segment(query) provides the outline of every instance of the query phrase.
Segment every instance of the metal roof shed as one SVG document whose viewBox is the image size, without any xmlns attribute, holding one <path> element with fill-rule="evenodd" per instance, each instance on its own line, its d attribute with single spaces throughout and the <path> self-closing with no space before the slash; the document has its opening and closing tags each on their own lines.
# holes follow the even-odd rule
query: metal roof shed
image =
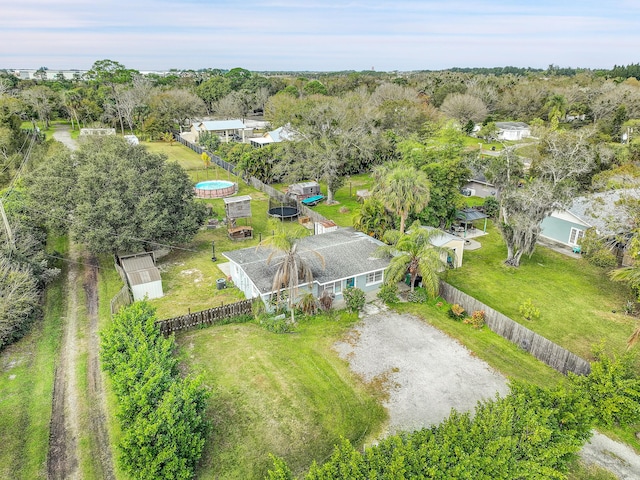
<svg viewBox="0 0 640 480">
<path fill-rule="evenodd" d="M 143 300 L 145 297 L 149 299 L 159 298 L 163 296 L 163 291 L 160 273 L 154 262 L 153 254 L 149 253 L 143 253 L 124 257 L 120 257 L 120 263 L 125 273 L 126 278 L 133 295 L 134 301 Z"/>
</svg>

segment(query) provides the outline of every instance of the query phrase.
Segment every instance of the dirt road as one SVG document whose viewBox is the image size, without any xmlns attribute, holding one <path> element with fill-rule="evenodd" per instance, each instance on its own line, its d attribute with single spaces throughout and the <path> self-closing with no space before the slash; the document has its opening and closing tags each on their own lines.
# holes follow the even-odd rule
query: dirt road
<svg viewBox="0 0 640 480">
<path fill-rule="evenodd" d="M 80 450 L 81 440 L 85 440 L 84 455 L 91 463 L 97 478 L 115 479 L 106 422 L 106 406 L 103 379 L 99 361 L 99 338 L 97 274 L 98 270 L 97 260 L 88 254 L 78 245 L 71 243 L 68 259 L 65 292 L 67 301 L 64 322 L 64 332 L 55 374 L 47 463 L 47 479 L 75 479 L 83 476 L 80 470 Z M 80 360 L 86 355 L 87 360 L 86 379 L 80 379 Z M 67 130 L 68 140 L 72 142 Z"/>
</svg>

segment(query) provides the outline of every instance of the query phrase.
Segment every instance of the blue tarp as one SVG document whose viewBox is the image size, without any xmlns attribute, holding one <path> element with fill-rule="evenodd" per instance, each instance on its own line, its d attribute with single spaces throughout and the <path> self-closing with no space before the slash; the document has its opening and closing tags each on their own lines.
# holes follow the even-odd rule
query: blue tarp
<svg viewBox="0 0 640 480">
<path fill-rule="evenodd" d="M 316 195 L 302 200 L 301 203 L 308 206 L 313 206 L 320 202 L 320 201 L 324 199 L 324 195 Z"/>
</svg>

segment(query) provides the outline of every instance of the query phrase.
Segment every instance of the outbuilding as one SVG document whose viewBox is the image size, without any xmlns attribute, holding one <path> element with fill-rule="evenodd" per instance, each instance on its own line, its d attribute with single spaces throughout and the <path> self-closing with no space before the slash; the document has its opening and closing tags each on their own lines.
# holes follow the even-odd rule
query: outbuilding
<svg viewBox="0 0 640 480">
<path fill-rule="evenodd" d="M 153 253 L 147 252 L 137 254 L 119 257 L 119 261 L 125 275 L 126 280 L 135 301 L 158 298 L 163 297 L 163 291 L 160 273 L 159 269 L 156 267 Z"/>
</svg>

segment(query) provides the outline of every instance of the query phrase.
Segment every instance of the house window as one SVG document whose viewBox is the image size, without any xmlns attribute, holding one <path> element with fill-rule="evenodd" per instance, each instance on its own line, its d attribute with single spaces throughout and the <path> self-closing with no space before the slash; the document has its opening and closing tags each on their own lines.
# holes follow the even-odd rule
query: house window
<svg viewBox="0 0 640 480">
<path fill-rule="evenodd" d="M 372 272 L 368 274 L 367 273 L 366 281 L 366 285 L 369 285 L 377 283 L 381 283 L 383 279 L 383 272 L 381 269 L 380 271 Z"/>
<path fill-rule="evenodd" d="M 571 245 L 577 245 L 584 235 L 584 231 L 576 228 L 571 228 L 569 241 L 567 242 Z"/>
<path fill-rule="evenodd" d="M 337 295 L 341 293 L 342 291 L 342 283 L 341 281 L 338 281 L 330 283 L 324 285 L 322 289 L 327 290 L 332 293 Z"/>
<path fill-rule="evenodd" d="M 351 277 L 346 280 L 346 287 L 349 288 L 349 287 L 353 288 L 355 285 L 355 278 Z"/>
</svg>

